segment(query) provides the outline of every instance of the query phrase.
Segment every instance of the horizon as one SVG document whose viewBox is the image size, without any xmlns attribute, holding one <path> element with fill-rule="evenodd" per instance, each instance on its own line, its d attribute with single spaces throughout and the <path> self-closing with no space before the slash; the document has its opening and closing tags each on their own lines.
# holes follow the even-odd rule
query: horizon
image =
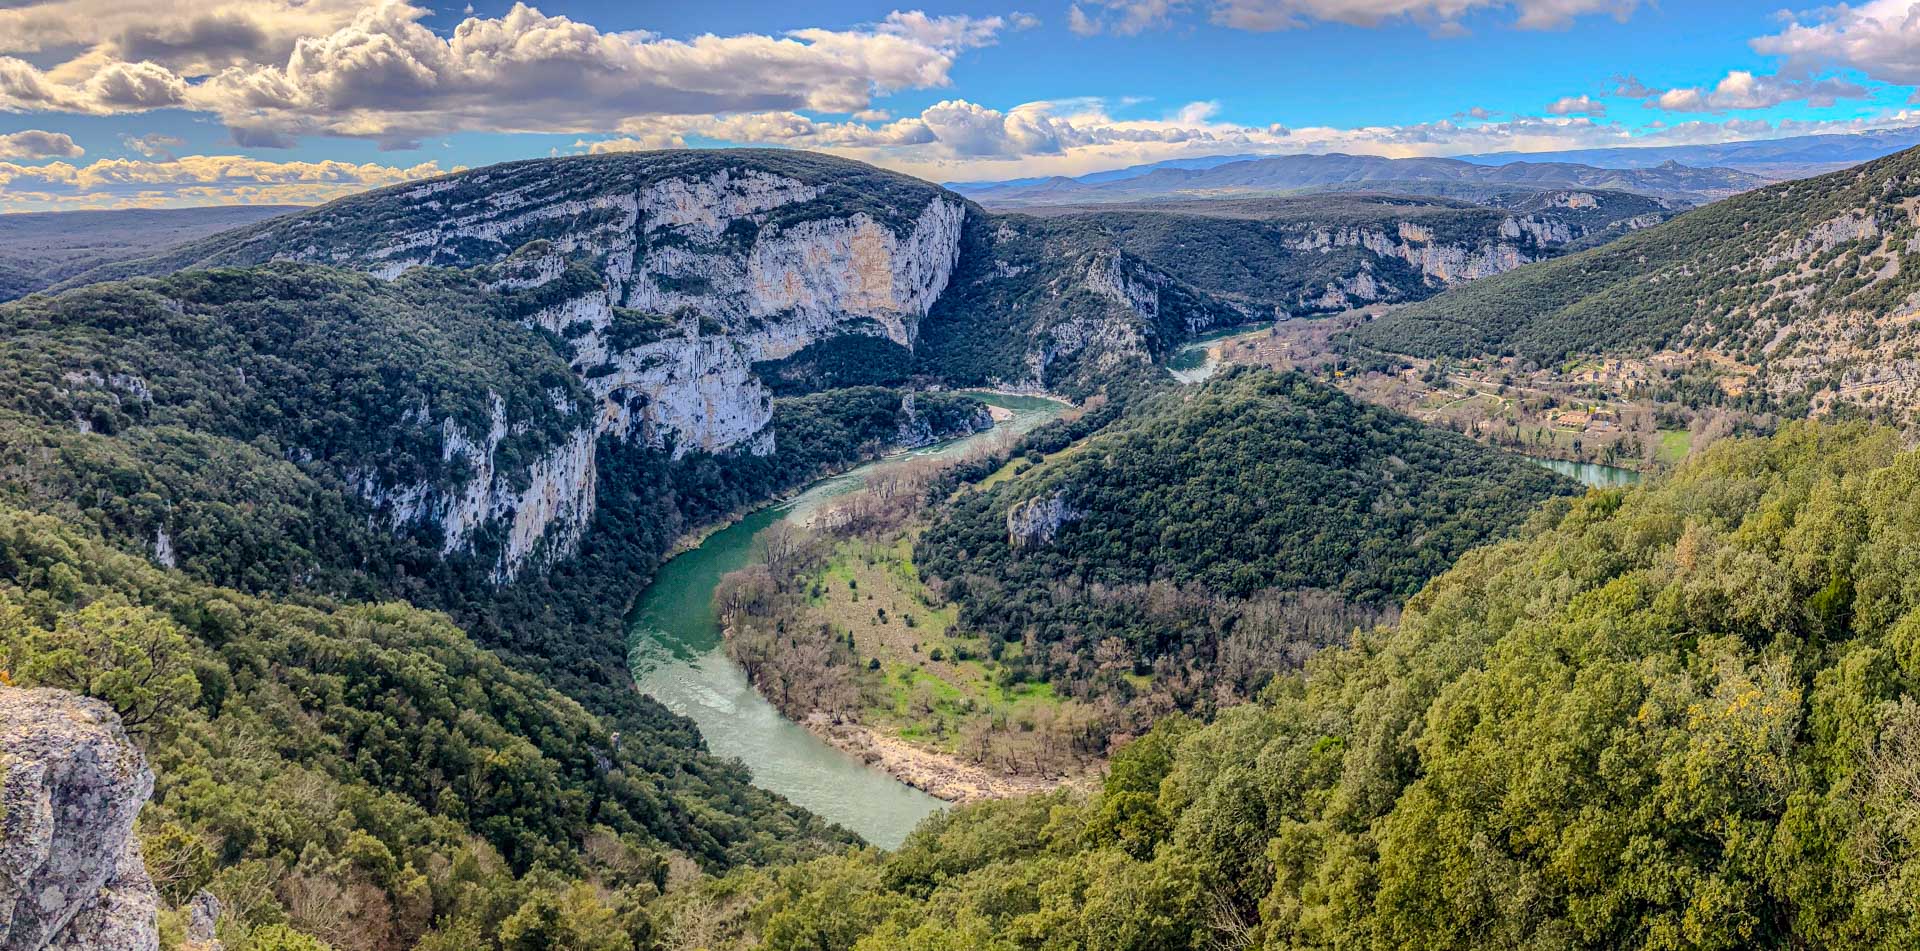
<svg viewBox="0 0 1920 951">
<path fill-rule="evenodd" d="M 1772 7 L 1606 0 L 1096 0 L 990 3 L 967 0 L 910 7 L 840 0 L 799 10 L 759 3 L 624 6 L 599 0 L 417 4 L 390 0 L 202 0 L 177 7 L 155 1 L 33 0 L 0 9 L 0 211 L 247 204 L 315 204 L 367 189 L 511 160 L 665 147 L 774 147 L 826 152 L 944 184 L 1050 179 L 1219 155 L 1529 156 L 1580 150 L 1709 145 L 1912 127 L 1919 76 L 1903 53 L 1920 39 L 1910 0 L 1785 12 Z"/>
</svg>

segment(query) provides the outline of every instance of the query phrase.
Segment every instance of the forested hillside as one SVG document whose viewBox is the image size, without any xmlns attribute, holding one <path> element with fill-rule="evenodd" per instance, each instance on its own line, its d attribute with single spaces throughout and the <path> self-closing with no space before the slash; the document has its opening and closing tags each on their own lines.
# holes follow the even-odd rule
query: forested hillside
<svg viewBox="0 0 1920 951">
<path fill-rule="evenodd" d="M 1253 313 L 1278 317 L 1311 315 L 1374 303 L 1410 301 L 1561 253 L 1572 246 L 1601 242 L 1662 221 L 1671 214 L 1659 201 L 1625 192 L 1538 192 L 1507 196 L 1500 206 L 1428 198 L 1382 195 L 1160 202 L 1116 208 L 1089 206 L 1043 210 L 1052 215 L 1069 214 L 1106 232 L 1122 249 L 1203 290 L 1245 306 Z"/>
<path fill-rule="evenodd" d="M 631 869 L 692 861 L 713 869 L 804 854 L 850 838 L 751 785 L 745 770 L 709 758 L 693 726 L 632 689 L 618 623 L 627 599 L 681 534 L 790 486 L 910 442 L 984 427 L 984 406 L 962 397 L 865 388 L 776 401 L 773 451 L 724 459 L 608 439 L 588 443 L 599 502 L 575 555 L 502 585 L 492 567 L 506 539 L 483 528 L 464 546 L 448 538 L 465 509 L 420 509 L 421 492 L 381 493 L 367 487 L 451 486 L 450 496 L 526 498 L 553 446 L 575 437 L 590 402 L 568 365 L 568 342 L 515 320 L 523 298 L 486 289 L 487 270 L 418 269 L 387 283 L 335 268 L 283 264 L 106 284 L 0 306 L 6 384 L 0 387 L 0 488 L 16 545 L 4 575 L 22 612 L 6 633 L 14 679 L 101 693 L 140 688 L 156 661 L 147 637 L 165 633 L 166 687 L 185 726 L 154 735 L 162 817 L 181 809 L 199 876 L 174 902 L 221 874 L 223 896 L 260 889 L 259 926 L 284 913 L 343 948 L 407 947 L 457 900 L 421 891 L 444 864 L 470 862 L 508 895 L 569 903 L 566 877 L 516 887 L 489 868 L 575 875 L 591 853 Z M 238 789 L 286 786 L 274 808 L 323 808 L 337 800 L 368 803 L 322 831 L 248 805 Z M 512 908 L 472 911 L 489 937 Z M 526 742 L 544 750 L 524 767 L 509 759 Z M 407 600 L 458 619 L 410 607 L 336 602 Z M 486 699 L 490 678 L 506 678 L 507 700 Z M 329 903 L 347 918 L 317 923 Z"/>
<path fill-rule="evenodd" d="M 1901 467 L 1884 433 L 1812 428 L 1730 450 L 1644 495 L 1590 494 L 1526 461 L 1350 398 L 1302 374 L 1242 370 L 1178 391 L 1155 362 L 1195 334 L 1288 307 L 1341 307 L 1392 278 L 1411 296 L 1630 227 L 1652 204 L 1581 193 L 1495 211 L 1427 200 L 1332 199 L 1045 217 L 991 215 L 928 183 L 818 155 L 748 151 L 643 153 L 510 164 L 367 194 L 95 273 L 66 291 L 0 305 L 0 671 L 108 698 L 139 731 L 161 777 L 144 839 L 172 910 L 205 885 L 238 902 L 228 951 L 309 951 L 308 934 L 338 949 L 710 946 L 868 947 L 1373 945 L 1831 943 L 1868 933 L 1845 915 L 1887 914 L 1913 818 L 1845 782 L 1901 713 L 1801 703 L 1845 677 L 1851 696 L 1901 692 L 1899 549 Z M 945 388 L 981 385 L 1066 393 L 1084 401 L 1072 418 L 952 473 L 896 482 L 898 518 L 828 540 L 767 586 L 787 604 L 731 645 L 762 684 L 778 650 L 818 633 L 837 680 L 788 678 L 781 709 L 805 713 L 814 683 L 847 686 L 845 709 L 924 709 L 945 748 L 972 741 L 1045 783 L 1134 741 L 1091 802 L 1068 794 L 939 819 L 895 858 L 841 851 L 853 841 L 708 755 L 690 723 L 634 690 L 620 620 L 673 546 L 808 481 L 896 449 L 986 427 L 986 407 Z M 1830 298 L 1866 313 L 1904 293 L 1908 174 L 1892 160 L 1827 209 L 1819 192 L 1762 192 L 1745 206 L 1777 214 L 1775 291 L 1738 297 L 1762 322 Z M 1649 327 L 1685 310 L 1677 294 L 1706 276 L 1680 238 L 1631 236 L 1656 264 Z M 1687 324 L 1662 337 L 1609 332 L 1606 346 L 1745 340 L 1726 324 Z M 1858 857 L 1797 852 L 1838 826 L 1884 830 Z M 1871 872 L 1814 885 L 1770 870 L 1803 862 Z M 1452 293 L 1358 328 L 1370 343 L 1432 309 Z M 1825 337 L 1905 353 L 1892 330 Z M 933 691 L 949 672 L 985 700 Z M 1558 318 L 1514 322 L 1503 342 Z"/>
<path fill-rule="evenodd" d="M 1920 193 L 1920 153 L 1910 150 L 1845 171 L 1761 189 L 1686 213 L 1672 221 L 1589 251 L 1501 275 L 1397 311 L 1356 331 L 1357 341 L 1379 349 L 1422 356 L 1508 354 L 1542 365 L 1584 354 L 1656 358 L 1715 376 L 1720 401 L 1794 416 L 1842 407 L 1903 417 L 1920 399 L 1913 378 L 1912 296 L 1920 289 L 1920 270 L 1909 246 L 1916 231 L 1914 200 Z"/>
<path fill-rule="evenodd" d="M 195 208 L 25 213 L 0 214 L 0 301 L 14 299 L 52 286 L 91 269 L 122 260 L 149 257 L 158 250 L 297 210 L 298 206 L 227 205 Z"/>
<path fill-rule="evenodd" d="M 1342 613 L 1342 602 L 1379 608 L 1395 605 L 1468 550 L 1513 530 L 1539 501 L 1576 486 L 1528 462 L 1346 397 L 1301 375 L 1241 370 L 1189 391 L 1168 392 L 1014 478 L 937 508 L 914 548 L 914 561 L 936 589 L 959 605 L 957 629 L 984 638 L 996 659 L 1007 645 L 1020 646 L 1015 669 L 1071 694 L 1167 692 L 1182 706 L 1211 704 L 1214 685 L 1245 675 L 1227 691 L 1257 688 L 1256 678 L 1298 653 L 1279 643 L 1245 643 L 1235 627 L 1259 628 L 1259 614 L 1292 614 L 1304 631 L 1314 611 Z M 1227 677 L 1228 655 L 1250 651 L 1264 659 L 1238 658 L 1245 670 Z M 1111 675 L 1119 672 L 1154 675 L 1144 684 Z M 1287 604 L 1302 591 L 1331 595 Z"/>
<path fill-rule="evenodd" d="M 1654 485 L 1550 502 L 1510 540 L 1469 554 L 1408 601 L 1402 621 L 1325 652 L 1205 727 L 1173 717 L 1117 756 L 1100 791 L 976 806 L 930 822 L 894 855 L 850 854 L 775 872 L 740 872 L 671 901 L 666 934 L 698 919 L 711 947 L 906 949 L 1129 948 L 1908 948 L 1920 939 L 1917 785 L 1920 781 L 1920 668 L 1911 564 L 1920 545 L 1920 458 L 1886 429 L 1798 424 L 1773 439 L 1726 442 Z"/>
<path fill-rule="evenodd" d="M 962 228 L 956 266 L 948 287 L 922 322 L 913 361 L 921 373 L 959 385 L 1013 385 L 1087 397 L 1120 378 L 1159 375 L 1151 366 L 1193 333 L 1246 320 L 1249 313 L 1118 247 L 1101 228 L 1078 220 L 969 215 Z"/>
<path fill-rule="evenodd" d="M 199 889 L 210 888 L 228 903 L 221 934 L 236 951 L 304 948 L 281 933 L 286 925 L 338 949 L 582 947 L 646 947 L 651 930 L 644 908 L 674 874 L 801 858 L 845 847 L 852 837 L 750 785 L 744 768 L 708 756 L 691 725 L 656 708 L 648 719 L 611 722 L 475 644 L 445 616 L 399 603 L 350 604 L 319 597 L 267 598 L 199 582 L 122 552 L 59 520 L 0 505 L 0 674 L 17 684 L 62 687 L 107 700 L 144 747 L 158 780 L 139 827 L 146 859 L 166 907 L 183 907 Z"/>
</svg>

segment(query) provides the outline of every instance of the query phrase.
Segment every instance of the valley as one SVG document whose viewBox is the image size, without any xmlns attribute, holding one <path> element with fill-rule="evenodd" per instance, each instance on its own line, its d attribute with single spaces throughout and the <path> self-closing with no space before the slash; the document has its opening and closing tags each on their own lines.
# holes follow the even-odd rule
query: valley
<svg viewBox="0 0 1920 951">
<path fill-rule="evenodd" d="M 707 536 L 698 546 L 665 562 L 639 597 L 626 622 L 634 677 L 638 688 L 696 724 L 714 753 L 743 761 L 761 785 L 883 847 L 894 847 L 938 804 L 781 717 L 722 650 L 721 622 L 715 613 L 715 589 L 724 574 L 743 568 L 755 554 L 756 540 L 775 527 L 805 522 L 836 498 L 859 490 L 878 473 L 973 453 L 989 442 L 1025 432 L 1057 414 L 1062 405 L 1045 399 L 976 394 L 981 398 L 1014 414 L 992 430 L 892 456 L 816 482 L 785 501 L 759 510 Z"/>
<path fill-rule="evenodd" d="M 234 951 L 849 948 L 1655 947 L 1832 946 L 1912 937 L 1914 608 L 1909 291 L 1915 157 L 1907 152 L 1822 178 L 1768 185 L 1727 169 L 1589 170 L 1415 160 L 1227 162 L 1082 183 L 1105 197 L 1000 210 L 924 180 L 798 149 L 666 150 L 512 162 L 389 187 L 128 254 L 126 245 L 0 310 L 0 731 L 45 736 L 48 714 L 122 724 L 83 739 L 142 767 L 111 780 L 113 869 L 61 901 L 134 893 L 166 951 L 204 924 Z M 0 780 L 12 805 L 63 781 L 6 750 Z M 1324 193 L 1275 195 L 1269 177 L 1292 169 Z M 1365 186 L 1406 180 L 1433 192 L 1383 195 Z"/>
</svg>

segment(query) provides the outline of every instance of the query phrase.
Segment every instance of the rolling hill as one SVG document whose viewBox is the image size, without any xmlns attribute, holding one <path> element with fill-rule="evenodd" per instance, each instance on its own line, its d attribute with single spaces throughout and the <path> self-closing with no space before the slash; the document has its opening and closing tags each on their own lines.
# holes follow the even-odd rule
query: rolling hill
<svg viewBox="0 0 1920 951">
<path fill-rule="evenodd" d="M 1855 132 L 1806 135 L 1712 144 L 1581 149 L 1535 153 L 1505 152 L 1458 156 L 1464 160 L 1493 166 L 1516 161 L 1545 161 L 1578 163 L 1611 168 L 1651 168 L 1670 161 L 1697 167 L 1727 167 L 1775 179 L 1796 178 L 1836 170 L 1920 145 L 1920 126 Z"/>
<path fill-rule="evenodd" d="M 153 255 L 155 251 L 279 215 L 299 210 L 299 206 L 256 206 L 240 205 L 177 209 L 150 209 L 0 214 L 0 302 L 51 287 L 82 272 L 118 261 Z"/>
<path fill-rule="evenodd" d="M 1049 179 L 1032 184 L 965 188 L 961 192 L 989 207 L 1011 209 L 1044 205 L 1352 190 L 1383 191 L 1473 199 L 1518 190 L 1601 189 L 1631 192 L 1687 205 L 1710 201 L 1763 185 L 1768 179 L 1731 169 L 1687 167 L 1670 161 L 1647 169 L 1613 169 L 1562 162 L 1515 161 L 1493 167 L 1444 157 L 1396 159 L 1364 155 L 1326 154 L 1256 158 L 1204 168 L 1158 168 L 1144 174 L 1115 180 Z"/>
<path fill-rule="evenodd" d="M 1699 209 L 1595 249 L 1533 265 L 1408 306 L 1355 330 L 1358 341 L 1383 350 L 1422 356 L 1514 355 L 1542 366 L 1586 354 L 1621 356 L 1696 366 L 1715 378 L 1718 398 L 1761 410 L 1798 414 L 1846 408 L 1902 417 L 1920 403 L 1920 373 L 1913 327 L 1920 271 L 1913 244 L 1920 222 L 1920 151 L 1910 150 L 1843 171 L 1767 187 Z"/>
</svg>

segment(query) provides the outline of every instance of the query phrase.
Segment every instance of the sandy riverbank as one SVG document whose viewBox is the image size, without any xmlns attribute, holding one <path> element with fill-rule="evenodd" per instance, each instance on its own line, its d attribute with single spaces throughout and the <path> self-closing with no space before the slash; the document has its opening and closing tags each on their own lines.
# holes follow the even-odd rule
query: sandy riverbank
<svg viewBox="0 0 1920 951">
<path fill-rule="evenodd" d="M 1002 775 L 941 752 L 925 749 L 854 722 L 835 722 L 830 716 L 817 712 L 808 716 L 802 725 L 824 741 L 918 789 L 943 800 L 958 804 L 1046 792 L 1074 782 L 1068 779 Z"/>
</svg>

